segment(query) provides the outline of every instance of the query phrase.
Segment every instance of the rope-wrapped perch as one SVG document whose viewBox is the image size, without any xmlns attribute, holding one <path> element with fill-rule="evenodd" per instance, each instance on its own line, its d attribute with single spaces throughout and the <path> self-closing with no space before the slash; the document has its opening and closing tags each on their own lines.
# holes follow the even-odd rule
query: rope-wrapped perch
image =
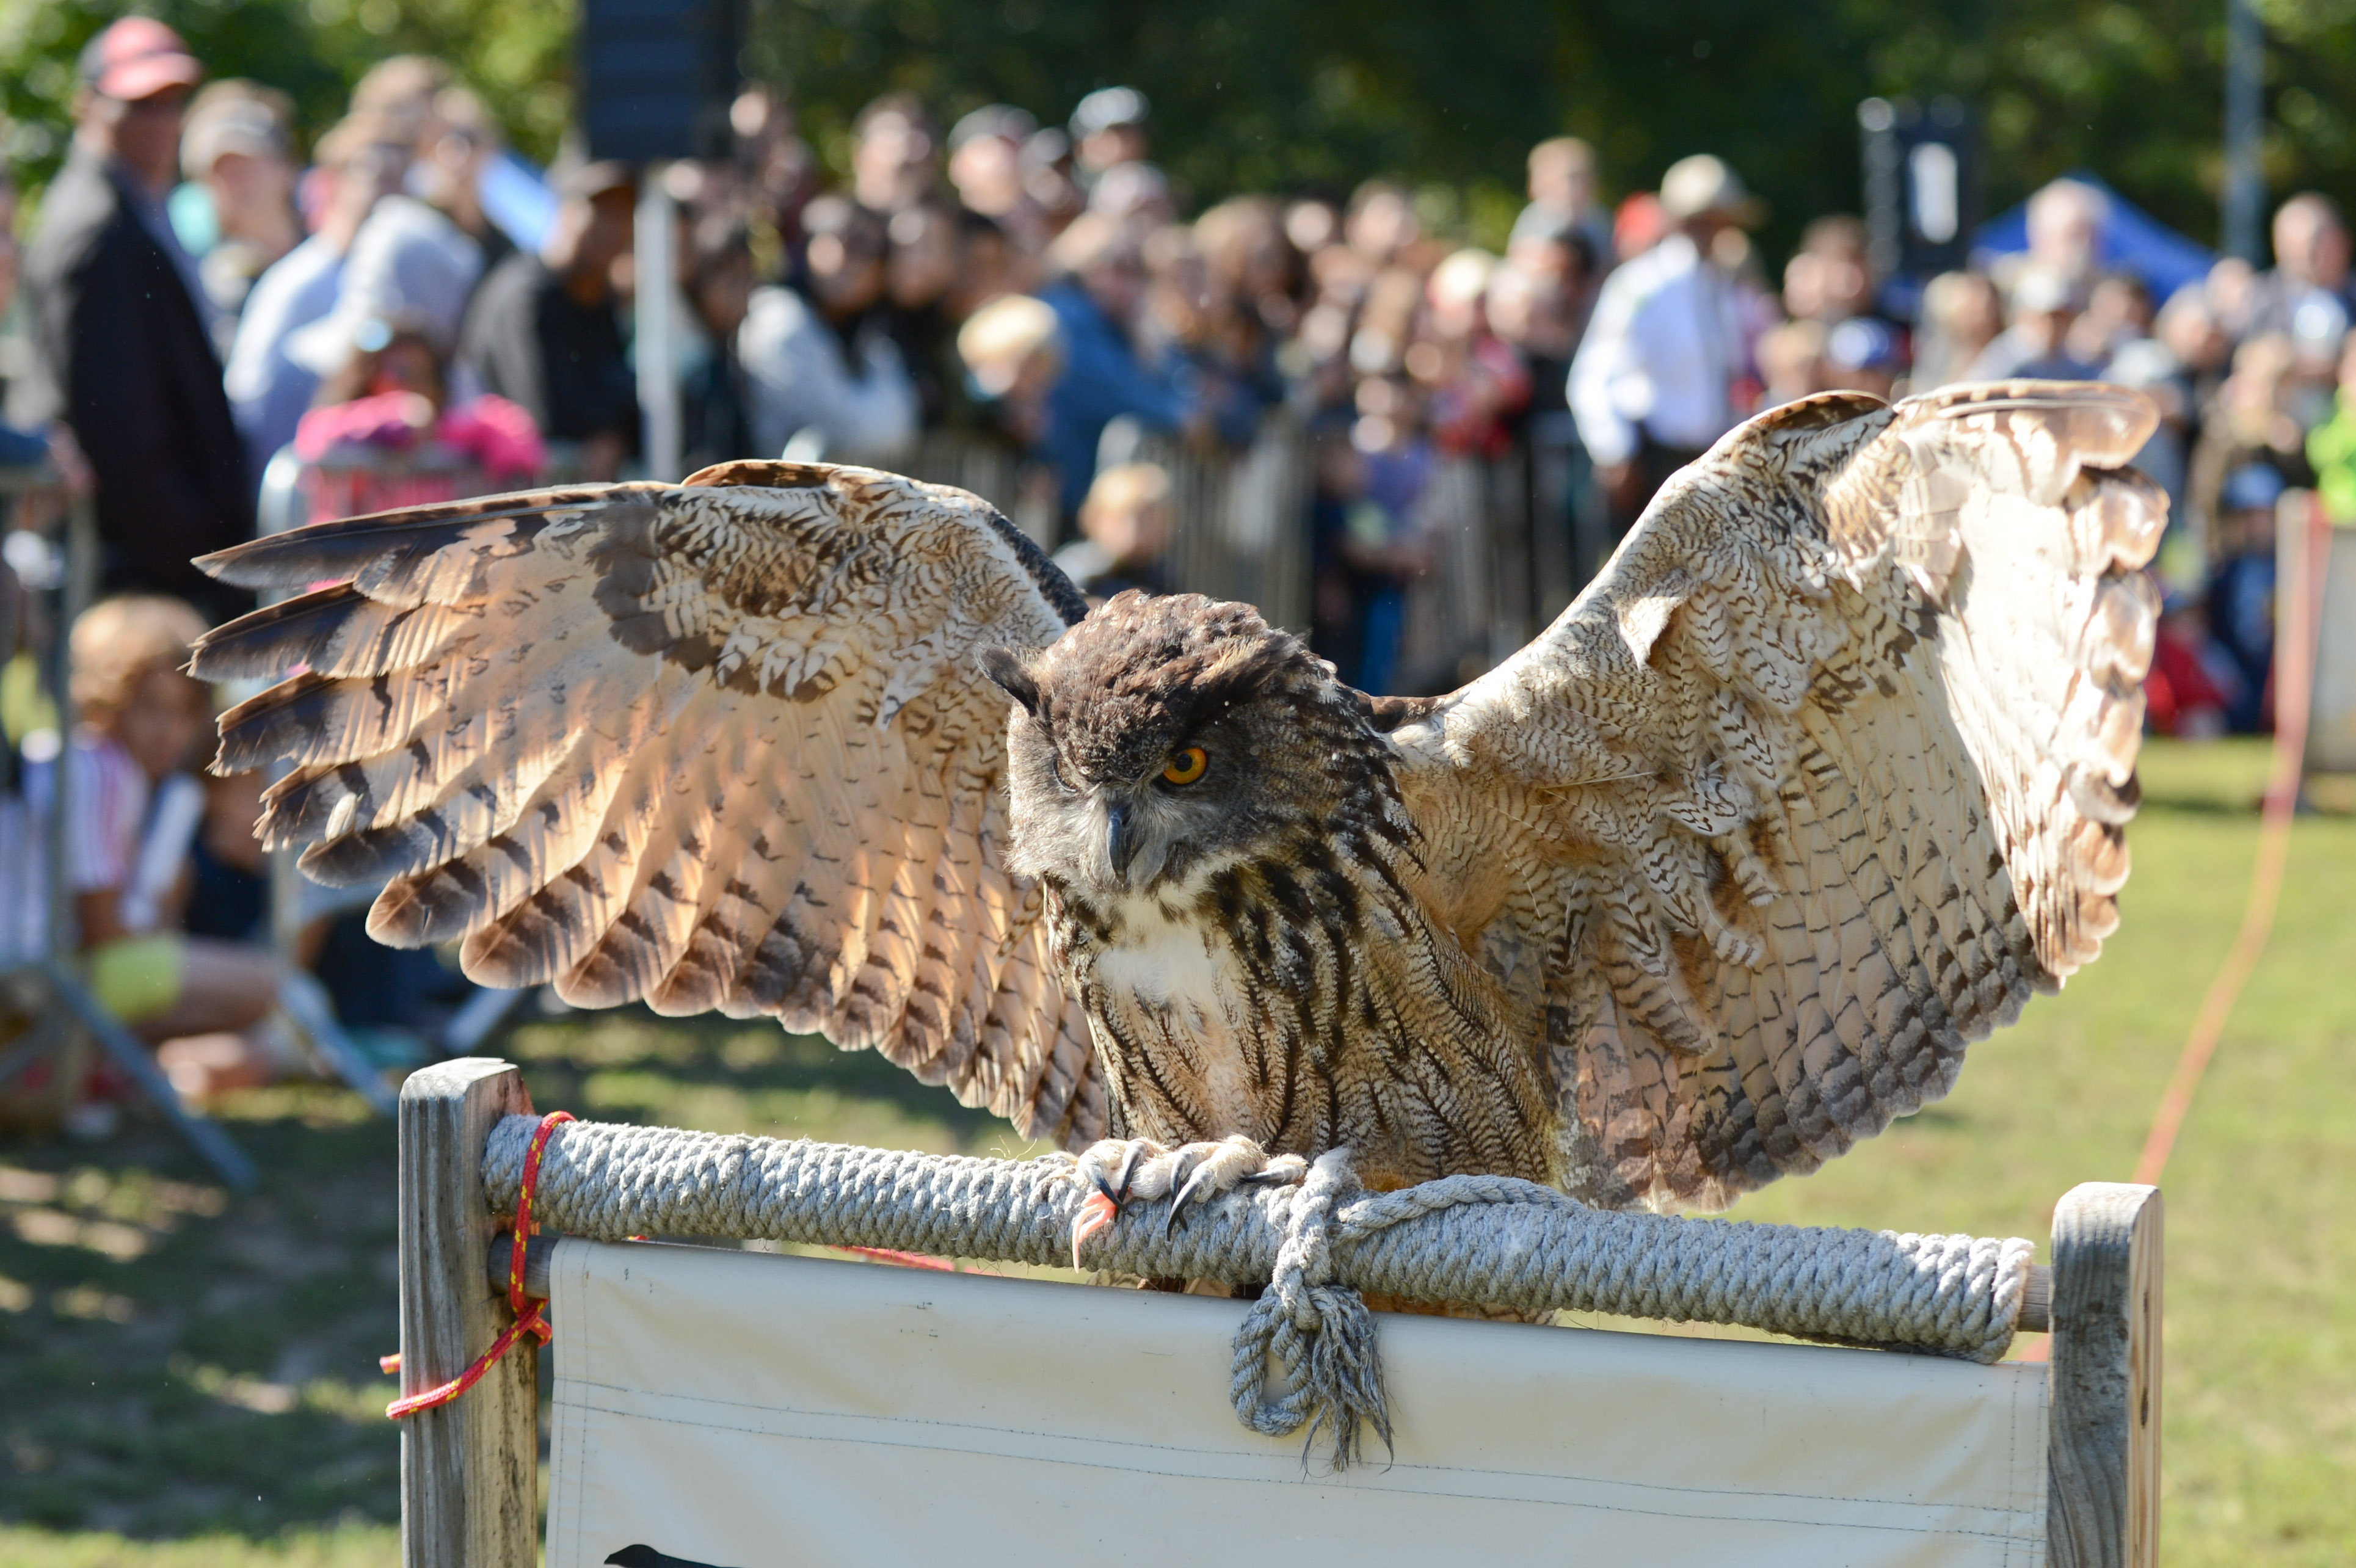
<svg viewBox="0 0 2356 1568">
<path fill-rule="evenodd" d="M 1370 1317 L 1350 1292 L 1537 1312 L 1558 1309 L 1747 1326 L 1781 1333 L 1994 1361 L 2002 1356 L 2019 1323 L 2033 1253 L 2029 1242 L 1687 1220 L 1587 1209 L 1551 1189 L 1508 1178 L 1460 1175 L 1389 1194 L 1360 1191 L 1342 1157 L 1328 1156 L 1294 1187 L 1246 1187 L 1194 1205 L 1172 1226 L 1166 1200 L 1130 1203 L 1085 1249 L 1093 1267 L 1147 1276 L 1272 1284 L 1238 1333 L 1236 1402 L 1248 1425 L 1276 1434 L 1330 1420 L 1344 1459 L 1362 1415 L 1387 1435 Z M 1090 1190 L 1063 1160 L 1016 1162 L 610 1124 L 571 1123 L 553 1136 L 541 1167 L 536 1211 L 549 1230 L 604 1241 L 640 1234 L 694 1235 L 877 1248 L 1045 1265 L 1069 1263 L 1074 1222 Z M 492 1130 L 483 1167 L 487 1198 L 495 1212 L 512 1208 L 535 1118 L 510 1115 Z M 1287 1369 L 1293 1390 L 1272 1402 L 1264 1393 L 1269 1353 Z"/>
</svg>

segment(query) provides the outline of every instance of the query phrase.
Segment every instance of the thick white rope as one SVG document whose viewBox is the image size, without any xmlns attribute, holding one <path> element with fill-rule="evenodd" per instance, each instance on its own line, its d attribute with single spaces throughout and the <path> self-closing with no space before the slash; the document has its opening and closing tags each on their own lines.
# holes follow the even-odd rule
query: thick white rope
<svg viewBox="0 0 2356 1568">
<path fill-rule="evenodd" d="M 1330 1430 L 1338 1463 L 1351 1458 L 1362 1419 L 1389 1441 L 1374 1323 L 1360 1293 L 1535 1312 L 1555 1309 L 1749 1326 L 1787 1335 L 1994 1361 L 2005 1353 L 2019 1317 L 2033 1252 L 2029 1242 L 1701 1221 L 1591 1210 L 1545 1186 L 1496 1176 L 1458 1176 L 1391 1193 L 1363 1193 L 1340 1153 L 1326 1156 L 1294 1187 L 1248 1186 L 1192 1205 L 1173 1226 L 1167 1200 L 1130 1203 L 1083 1249 L 1092 1267 L 1141 1276 L 1269 1285 L 1238 1329 L 1233 1392 L 1240 1418 L 1261 1433 Z M 1066 1158 L 1016 1162 L 579 1121 L 555 1132 L 543 1157 L 534 1210 L 549 1231 L 594 1239 L 695 1235 L 878 1248 L 1045 1265 L 1069 1264 L 1074 1223 L 1091 1190 Z M 511 1211 L 536 1117 L 508 1116 L 491 1133 L 483 1173 L 492 1211 Z M 1269 1396 L 1271 1362 L 1287 1392 Z"/>
</svg>

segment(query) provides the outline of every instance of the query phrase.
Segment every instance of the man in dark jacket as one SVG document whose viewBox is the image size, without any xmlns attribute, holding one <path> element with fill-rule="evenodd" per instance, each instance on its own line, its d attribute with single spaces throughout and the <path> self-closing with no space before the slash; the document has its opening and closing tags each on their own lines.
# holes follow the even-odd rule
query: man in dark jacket
<svg viewBox="0 0 2356 1568">
<path fill-rule="evenodd" d="M 252 602 L 209 581 L 188 560 L 250 539 L 254 520 L 240 442 L 225 393 L 197 265 L 175 238 L 163 205 L 177 176 L 180 122 L 189 89 L 203 73 L 176 33 L 151 18 L 131 16 L 112 24 L 82 52 L 74 147 L 47 195 L 24 272 L 37 363 L 16 410 L 17 422 L 37 427 L 61 417 L 79 439 L 95 478 L 103 588 L 177 593 L 215 617 L 232 613 Z"/>
<path fill-rule="evenodd" d="M 517 252 L 487 275 L 474 293 L 460 335 L 458 359 L 484 389 L 525 407 L 550 442 L 578 443 L 583 477 L 610 481 L 637 448 L 640 419 L 633 370 L 627 359 L 613 283 L 614 264 L 633 249 L 636 195 L 632 174 L 625 165 L 598 161 L 557 176 L 562 201 L 541 253 Z"/>
</svg>

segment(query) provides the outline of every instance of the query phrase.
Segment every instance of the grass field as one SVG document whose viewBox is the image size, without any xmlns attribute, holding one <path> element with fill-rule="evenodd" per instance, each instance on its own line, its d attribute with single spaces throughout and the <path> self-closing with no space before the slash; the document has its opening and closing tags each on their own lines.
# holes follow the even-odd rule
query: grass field
<svg viewBox="0 0 2356 1568">
<path fill-rule="evenodd" d="M 32 1568 L 335 1567 L 395 1563 L 397 1446 L 373 1359 L 395 1342 L 391 1129 L 324 1091 L 253 1094 L 234 1106 L 235 1129 L 270 1174 L 259 1194 L 228 1199 L 160 1131 L 141 1127 L 105 1146 L 0 1147 L 0 1564 Z M 2168 1176 L 2165 1560 L 2172 1565 L 2339 1565 L 2356 1557 L 2356 1223 L 2347 1212 L 2356 1144 L 2356 817 L 2301 817 L 2276 936 L 2233 1021 Z M 1740 1218 L 2044 1236 L 2055 1198 L 2077 1180 L 2126 1177 L 2189 1021 L 2237 925 L 2256 836 L 2264 752 L 2241 744 L 2192 749 L 2150 746 L 2124 926 L 2100 964 L 1974 1054 L 1955 1094 L 1818 1174 L 1746 1200 Z M 817 1136 L 944 1151 L 1020 1153 L 1012 1130 L 916 1084 L 872 1056 L 843 1056 L 760 1025 L 667 1022 L 631 1011 L 526 1020 L 489 1048 L 522 1062 L 537 1103 L 596 1117 Z"/>
</svg>

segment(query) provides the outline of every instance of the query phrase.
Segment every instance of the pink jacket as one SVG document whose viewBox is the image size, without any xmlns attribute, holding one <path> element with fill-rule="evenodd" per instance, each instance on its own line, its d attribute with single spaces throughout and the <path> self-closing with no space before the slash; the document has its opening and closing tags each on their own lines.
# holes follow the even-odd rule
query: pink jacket
<svg viewBox="0 0 2356 1568">
<path fill-rule="evenodd" d="M 530 414 L 519 405 L 493 394 L 485 394 L 444 411 L 432 423 L 430 440 L 466 456 L 490 476 L 505 480 L 528 479 L 537 475 L 546 462 L 545 445 Z M 414 445 L 423 432 L 411 421 L 417 394 L 393 391 L 312 411 L 303 415 L 293 444 L 305 462 L 316 462 L 337 445 L 352 443 L 405 451 Z"/>
</svg>

